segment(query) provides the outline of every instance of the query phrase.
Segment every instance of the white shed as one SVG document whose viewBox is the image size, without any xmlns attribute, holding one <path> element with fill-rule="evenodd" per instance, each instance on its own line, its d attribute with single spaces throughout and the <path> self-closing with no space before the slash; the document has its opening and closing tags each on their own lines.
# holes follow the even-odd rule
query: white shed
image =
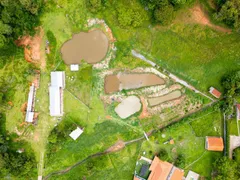
<svg viewBox="0 0 240 180">
<path fill-rule="evenodd" d="M 65 72 L 63 71 L 53 71 L 55 72 L 51 72 L 51 86 L 53 86 L 65 88 Z"/>
<path fill-rule="evenodd" d="M 200 175 L 192 171 L 189 171 L 187 176 L 186 179 L 187 180 L 198 180 L 200 176 Z"/>
<path fill-rule="evenodd" d="M 71 64 L 70 66 L 70 70 L 73 71 L 78 71 L 79 69 L 79 65 L 77 64 Z"/>
<path fill-rule="evenodd" d="M 74 140 L 76 140 L 83 132 L 83 130 L 78 127 L 76 128 L 78 129 L 76 129 L 69 134 L 70 137 Z"/>
</svg>

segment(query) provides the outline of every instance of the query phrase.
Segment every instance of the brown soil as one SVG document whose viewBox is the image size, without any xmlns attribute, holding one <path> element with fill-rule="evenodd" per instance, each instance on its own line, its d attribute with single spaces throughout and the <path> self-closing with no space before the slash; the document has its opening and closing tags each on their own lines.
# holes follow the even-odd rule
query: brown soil
<svg viewBox="0 0 240 180">
<path fill-rule="evenodd" d="M 25 113 L 25 112 L 27 108 L 27 102 L 23 103 L 25 104 L 22 104 L 21 108 L 21 112 L 24 113 Z"/>
<path fill-rule="evenodd" d="M 9 101 L 8 103 L 10 106 L 14 106 L 13 102 Z"/>
<path fill-rule="evenodd" d="M 106 150 L 106 152 L 115 152 L 120 150 L 124 148 L 125 146 L 125 145 L 124 141 L 121 140 L 119 141 L 115 144 Z"/>
<path fill-rule="evenodd" d="M 192 8 L 190 10 L 191 14 L 189 21 L 191 21 L 191 20 L 196 23 L 208 26 L 213 28 L 214 29 L 222 32 L 231 33 L 231 30 L 230 29 L 218 26 L 211 23 L 208 16 L 200 6 L 198 3 L 197 5 L 196 5 Z"/>
<path fill-rule="evenodd" d="M 42 56 L 41 49 L 41 44 L 44 33 L 43 29 L 41 28 L 39 28 L 35 29 L 39 31 L 34 37 L 28 36 L 30 35 L 24 36 L 15 41 L 15 43 L 19 46 L 23 46 L 24 48 L 24 56 L 26 60 L 27 61 L 36 64 L 40 64 L 41 69 L 42 68 L 45 68 L 46 64 L 44 57 Z"/>
<path fill-rule="evenodd" d="M 39 133 L 37 132 L 35 132 L 34 137 L 34 141 L 39 141 Z"/>
<path fill-rule="evenodd" d="M 140 99 L 141 99 L 142 107 L 142 111 L 139 117 L 139 119 L 143 119 L 150 116 L 149 115 L 147 108 L 147 105 L 145 100 L 144 97 L 141 96 Z"/>
</svg>

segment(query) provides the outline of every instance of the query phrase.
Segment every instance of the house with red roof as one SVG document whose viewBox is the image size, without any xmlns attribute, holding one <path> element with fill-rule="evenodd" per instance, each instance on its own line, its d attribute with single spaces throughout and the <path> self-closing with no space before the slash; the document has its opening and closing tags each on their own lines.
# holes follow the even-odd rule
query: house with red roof
<svg viewBox="0 0 240 180">
<path fill-rule="evenodd" d="M 209 92 L 210 93 L 215 97 L 218 98 L 220 98 L 221 94 L 221 92 L 220 92 L 216 89 L 214 87 L 210 87 Z"/>
<path fill-rule="evenodd" d="M 206 139 L 205 145 L 205 149 L 209 150 L 210 151 L 223 151 L 224 148 L 223 139 L 222 137 L 211 137 L 207 136 Z"/>
<path fill-rule="evenodd" d="M 155 156 L 149 169 L 151 172 L 148 178 L 148 180 L 182 180 L 184 177 L 184 171 L 176 167 L 172 164 L 168 162 L 160 160 L 157 156 Z"/>
</svg>

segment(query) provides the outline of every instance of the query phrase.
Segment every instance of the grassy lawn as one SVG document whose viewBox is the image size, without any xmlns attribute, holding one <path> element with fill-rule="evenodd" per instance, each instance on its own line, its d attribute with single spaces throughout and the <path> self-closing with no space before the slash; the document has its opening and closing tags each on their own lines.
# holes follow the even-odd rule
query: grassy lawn
<svg viewBox="0 0 240 180">
<path fill-rule="evenodd" d="M 185 170 L 186 174 L 190 169 L 198 173 L 202 176 L 210 178 L 212 169 L 212 164 L 216 158 L 220 157 L 222 153 L 211 152 L 205 151 L 205 136 L 210 136 L 214 135 L 219 136 L 221 135 L 221 130 L 222 122 L 221 117 L 219 112 L 209 109 L 186 119 L 181 122 L 168 127 L 161 131 L 159 131 L 150 137 L 150 141 L 145 141 L 142 146 L 140 155 L 145 156 L 151 159 L 162 150 L 164 150 L 168 153 L 166 160 L 170 162 L 175 162 L 180 155 L 184 157 L 184 163 L 176 164 L 179 167 Z M 170 138 L 174 140 L 174 144 L 170 144 L 169 142 Z M 210 121 L 210 123 L 207 122 Z"/>
<path fill-rule="evenodd" d="M 135 143 L 130 145 L 129 145 L 122 150 L 121 151 L 102 156 L 89 159 L 81 165 L 76 167 L 69 172 L 63 175 L 59 176 L 54 176 L 49 179 L 58 179 L 62 180 L 67 179 L 71 179 L 76 180 L 80 178 L 93 179 L 91 180 L 104 179 L 131 179 L 133 178 L 134 170 L 141 144 L 142 143 Z"/>
</svg>

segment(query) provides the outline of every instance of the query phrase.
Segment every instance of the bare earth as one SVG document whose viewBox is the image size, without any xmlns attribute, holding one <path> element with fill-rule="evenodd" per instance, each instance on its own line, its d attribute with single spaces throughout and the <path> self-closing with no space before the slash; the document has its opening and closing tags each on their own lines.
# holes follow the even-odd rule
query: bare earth
<svg viewBox="0 0 240 180">
<path fill-rule="evenodd" d="M 115 152 L 120 150 L 124 148 L 125 146 L 125 142 L 121 140 L 119 141 L 115 144 L 106 150 L 105 152 Z"/>
</svg>

